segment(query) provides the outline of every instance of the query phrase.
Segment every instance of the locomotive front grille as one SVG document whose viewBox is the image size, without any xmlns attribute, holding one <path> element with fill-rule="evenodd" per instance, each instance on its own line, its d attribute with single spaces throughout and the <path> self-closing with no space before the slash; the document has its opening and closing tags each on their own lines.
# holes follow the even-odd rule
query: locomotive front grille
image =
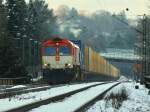
<svg viewBox="0 0 150 112">
<path fill-rule="evenodd" d="M 44 56 L 42 57 L 43 63 L 43 68 L 56 69 L 65 69 L 66 68 L 66 64 L 70 65 L 69 66 L 69 68 L 73 68 L 73 63 L 72 65 L 73 61 L 73 60 L 71 56 L 60 56 L 60 60 L 58 61 L 55 60 L 55 56 Z M 47 66 L 48 65 L 50 66 Z"/>
</svg>

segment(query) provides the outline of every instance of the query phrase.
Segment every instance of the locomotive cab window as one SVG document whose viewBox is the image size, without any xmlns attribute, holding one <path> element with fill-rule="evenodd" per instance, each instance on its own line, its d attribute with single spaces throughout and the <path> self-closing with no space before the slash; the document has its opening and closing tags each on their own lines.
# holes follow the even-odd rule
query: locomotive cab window
<svg viewBox="0 0 150 112">
<path fill-rule="evenodd" d="M 72 54 L 70 52 L 70 48 L 67 46 L 60 46 L 59 48 L 60 56 L 66 56 Z"/>
<path fill-rule="evenodd" d="M 48 56 L 55 56 L 56 54 L 56 48 L 54 47 L 48 46 L 50 47 L 46 47 L 45 50 L 45 55 Z"/>
</svg>

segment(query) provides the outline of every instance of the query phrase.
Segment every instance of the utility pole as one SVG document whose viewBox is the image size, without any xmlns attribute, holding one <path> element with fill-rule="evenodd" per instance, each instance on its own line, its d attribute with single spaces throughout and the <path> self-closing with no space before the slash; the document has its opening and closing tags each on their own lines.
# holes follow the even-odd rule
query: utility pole
<svg viewBox="0 0 150 112">
<path fill-rule="evenodd" d="M 24 42 L 24 37 L 22 37 L 22 58 L 23 62 L 22 60 L 24 66 L 24 59 L 25 51 L 24 47 L 25 49 Z"/>
<path fill-rule="evenodd" d="M 129 26 L 136 31 L 142 35 L 141 37 L 140 35 L 139 45 L 137 43 L 137 49 L 139 54 L 141 58 L 139 61 L 140 61 L 140 66 L 141 64 L 140 68 L 136 68 L 141 70 L 139 70 L 140 72 L 140 79 L 141 83 L 144 83 L 148 89 L 149 87 L 150 89 L 150 69 L 149 71 L 150 65 L 150 44 L 149 40 L 150 41 L 147 34 L 147 20 L 149 20 L 149 18 L 147 18 L 146 14 L 142 14 L 144 15 L 137 15 L 142 17 L 142 31 L 138 30 L 138 29 L 131 26 L 129 24 L 114 16 L 112 16 L 121 22 Z M 126 7 L 126 11 L 129 11 L 128 7 L 127 9 Z"/>
<path fill-rule="evenodd" d="M 22 60 L 24 66 L 25 64 L 25 39 L 27 39 L 27 37 L 28 36 L 24 35 L 22 37 Z"/>
<path fill-rule="evenodd" d="M 142 24 L 143 28 L 143 32 L 142 45 L 142 76 L 143 80 L 142 80 L 146 86 L 146 87 L 150 89 L 150 70 L 149 72 L 150 63 L 149 58 L 150 60 L 150 53 L 149 52 L 150 48 L 149 43 L 149 39 L 147 33 L 147 21 L 148 19 L 146 15 L 144 13 L 143 18 Z"/>
<path fill-rule="evenodd" d="M 143 32 L 142 35 L 142 55 L 141 53 L 142 59 L 142 74 L 141 79 L 142 77 L 141 81 L 143 82 L 145 78 L 144 78 L 147 74 L 147 48 L 146 35 L 146 16 L 144 13 L 142 21 Z"/>
<path fill-rule="evenodd" d="M 32 58 L 31 54 L 32 50 L 31 52 L 32 47 L 31 49 L 32 45 L 31 46 L 32 42 L 30 42 L 34 39 L 29 39 L 28 41 L 29 51 L 28 49 L 29 53 L 28 52 L 29 56 L 29 60 L 28 58 L 29 63 L 28 61 L 29 65 L 30 67 L 31 65 L 31 56 Z"/>
</svg>

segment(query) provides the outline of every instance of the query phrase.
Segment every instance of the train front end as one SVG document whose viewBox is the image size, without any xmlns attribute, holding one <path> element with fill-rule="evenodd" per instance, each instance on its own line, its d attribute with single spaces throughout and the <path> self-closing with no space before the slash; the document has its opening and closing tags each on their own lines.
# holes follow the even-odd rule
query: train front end
<svg viewBox="0 0 150 112">
<path fill-rule="evenodd" d="M 79 65 L 79 58 L 78 60 L 76 55 L 75 57 L 75 53 L 77 55 L 77 47 L 73 46 L 73 45 L 70 41 L 63 39 L 57 38 L 53 38 L 55 39 L 47 40 L 42 43 L 42 62 L 43 78 L 46 82 L 51 83 L 63 83 L 71 81 L 75 76 L 74 72 L 75 66 Z"/>
</svg>

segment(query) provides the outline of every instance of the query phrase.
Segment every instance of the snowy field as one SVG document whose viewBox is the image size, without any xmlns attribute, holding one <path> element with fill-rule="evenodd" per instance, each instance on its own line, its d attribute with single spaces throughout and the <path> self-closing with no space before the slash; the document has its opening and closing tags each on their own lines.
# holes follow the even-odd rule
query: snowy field
<svg viewBox="0 0 150 112">
<path fill-rule="evenodd" d="M 47 105 L 42 106 L 38 108 L 32 110 L 29 112 L 49 112 L 46 110 L 50 110 L 50 112 L 74 112 L 83 105 L 90 101 L 98 96 L 106 90 L 117 83 L 118 82 L 113 82 L 115 83 L 111 83 L 97 86 L 86 90 L 87 91 L 80 92 L 71 96 L 72 97 L 65 98 L 64 100 L 53 103 L 51 103 Z"/>
<path fill-rule="evenodd" d="M 13 97 L 2 99 L 0 99 L 0 112 L 1 112 L 11 109 L 25 105 L 31 103 L 46 99 L 48 99 L 48 98 L 56 96 L 64 93 L 69 93 L 67 92 L 73 91 L 77 89 L 83 88 L 88 86 L 100 83 L 102 82 L 95 82 L 93 83 L 87 83 L 72 85 L 68 85 L 60 87 L 52 88 L 44 91 L 36 92 L 31 92 L 26 94 L 18 95 L 17 95 Z"/>
<path fill-rule="evenodd" d="M 150 95 L 148 95 L 149 90 L 144 87 L 144 85 L 140 85 L 139 83 L 131 82 L 129 83 L 127 83 L 121 84 L 113 89 L 108 93 L 107 94 L 103 100 L 96 102 L 93 106 L 89 108 L 86 112 L 150 112 Z M 66 93 L 70 91 L 72 91 L 78 88 L 82 88 L 99 82 L 94 82 L 96 83 L 88 83 L 73 85 L 68 85 L 61 87 L 52 88 L 45 91 L 29 93 L 27 94 L 17 95 L 14 97 L 2 99 L 0 99 L 0 112 L 2 112 L 9 109 L 15 108 L 19 106 L 25 105 L 30 103 L 49 98 L 50 97 L 56 96 L 60 94 Z M 105 86 L 100 86 L 100 88 L 93 88 L 89 93 L 89 91 L 77 94 L 77 95 L 74 95 L 70 98 L 65 99 L 65 101 L 64 102 L 60 102 L 52 103 L 49 105 L 41 106 L 40 108 L 34 109 L 33 108 L 32 112 L 50 112 L 47 110 L 54 110 L 51 112 L 60 112 L 60 108 L 61 110 L 61 112 L 72 112 L 70 111 L 78 106 L 76 105 L 80 105 L 84 101 L 86 101 L 92 96 L 100 91 L 102 91 L 107 87 Z M 123 91 L 127 96 L 127 98 L 122 101 L 118 103 L 118 100 L 109 98 L 112 94 L 117 95 L 122 93 L 122 90 L 125 90 Z M 122 81 L 126 80 L 126 79 L 122 77 L 119 81 L 121 82 Z M 135 85 L 139 85 L 139 89 L 135 89 Z M 14 88 L 18 88 L 21 86 L 18 86 Z M 82 97 L 79 98 L 78 95 L 82 96 Z M 65 110 L 66 108 L 66 107 L 70 110 Z M 119 108 L 118 106 L 115 106 L 119 104 Z M 106 85 L 108 86 L 109 85 L 110 87 L 110 84 Z M 120 98 L 118 99 L 121 99 L 121 95 Z"/>
<path fill-rule="evenodd" d="M 150 112 L 150 95 L 148 95 L 149 90 L 144 87 L 144 86 L 137 83 L 131 82 L 133 83 L 128 83 L 122 84 L 116 87 L 105 96 L 104 100 L 102 100 L 94 104 L 91 108 L 86 111 L 89 112 Z M 127 95 L 127 99 L 122 102 L 119 108 L 115 105 L 117 105 L 117 102 L 115 98 L 113 99 L 109 99 L 107 100 L 105 99 L 113 93 L 114 94 L 122 93 L 121 92 L 123 89 L 124 91 Z M 139 85 L 139 89 L 135 89 L 135 85 Z"/>
</svg>

